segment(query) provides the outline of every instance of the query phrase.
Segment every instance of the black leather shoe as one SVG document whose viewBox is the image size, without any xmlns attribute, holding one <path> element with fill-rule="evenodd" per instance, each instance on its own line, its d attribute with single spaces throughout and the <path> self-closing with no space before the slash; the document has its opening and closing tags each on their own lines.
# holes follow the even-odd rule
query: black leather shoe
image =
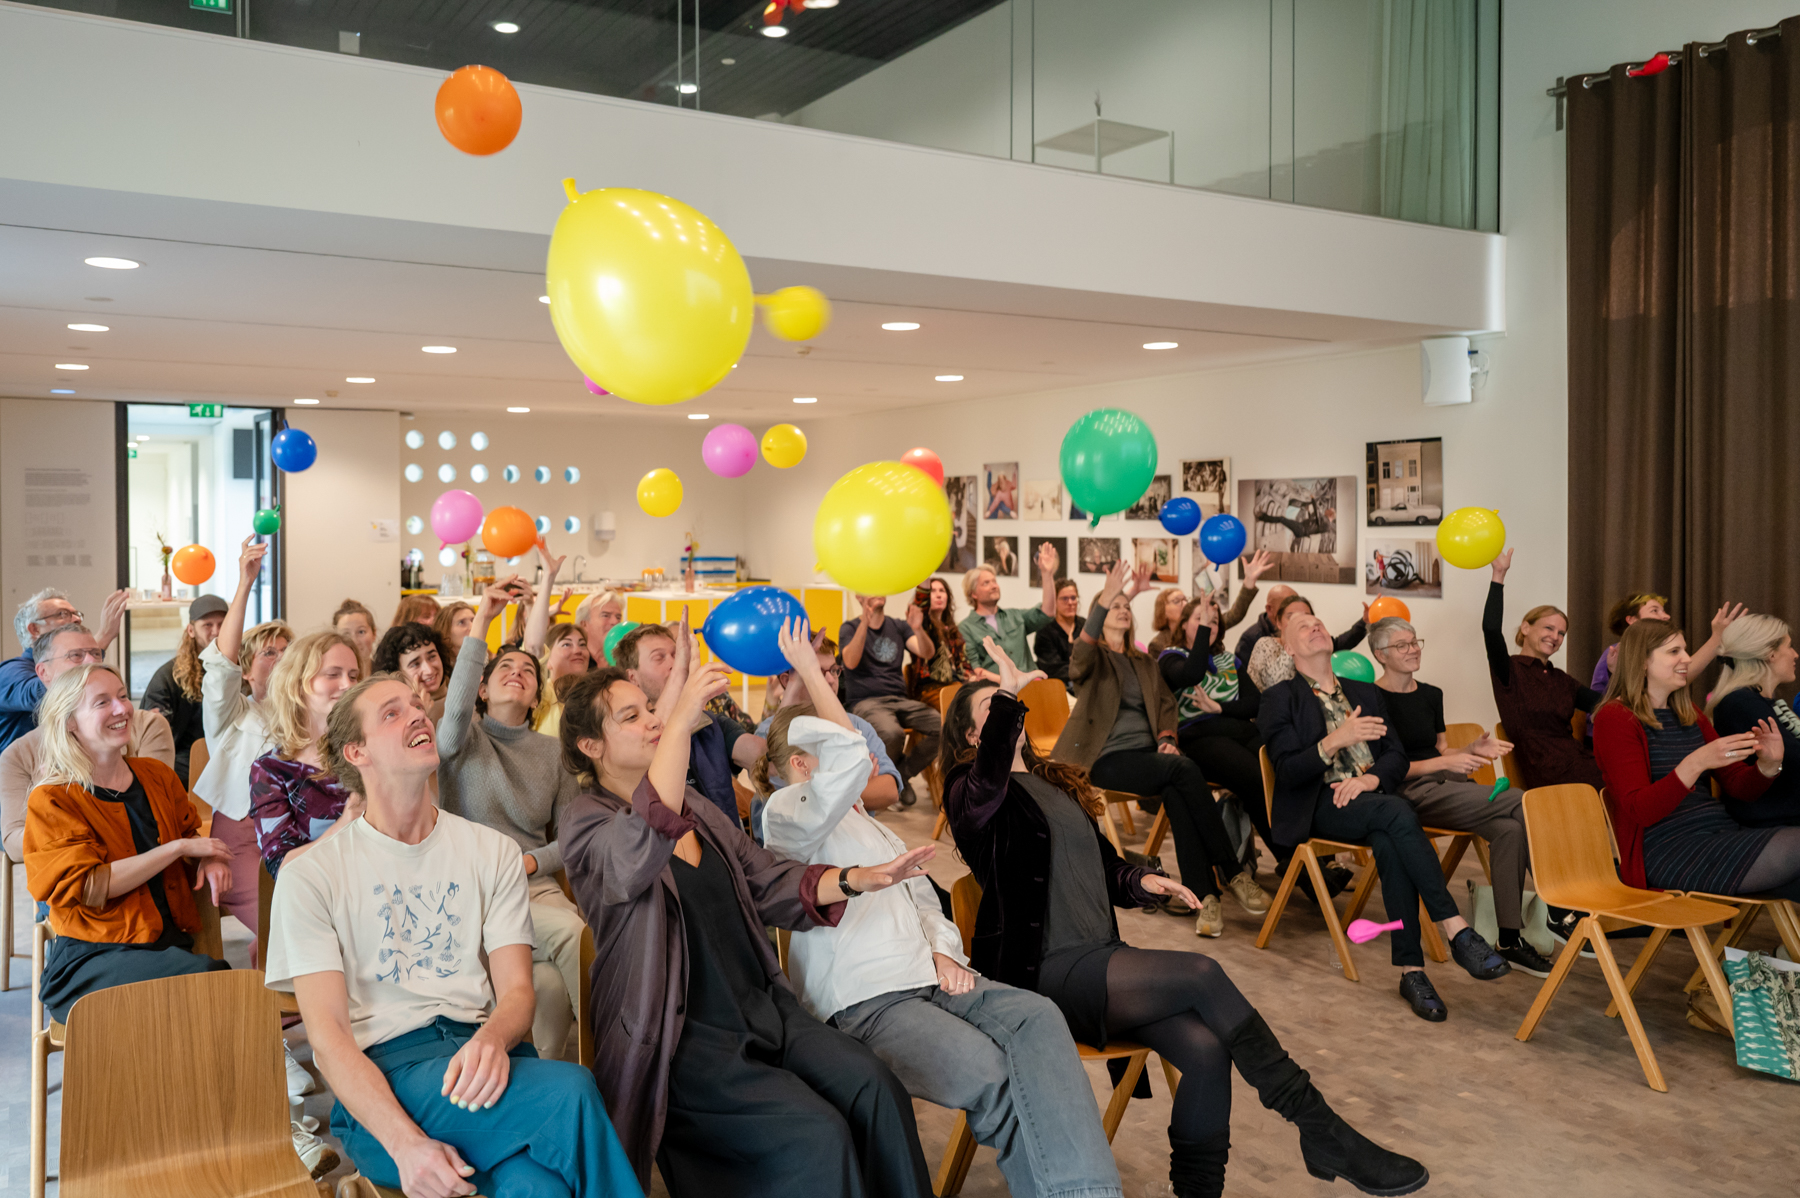
<svg viewBox="0 0 1800 1198">
<path fill-rule="evenodd" d="M 1473 977 L 1479 980 L 1493 980 L 1510 973 L 1511 964 L 1471 927 L 1465 927 L 1451 940 L 1450 949 L 1453 960 Z"/>
<path fill-rule="evenodd" d="M 1497 952 L 1508 961 L 1511 967 L 1539 978 L 1548 978 L 1553 966 L 1552 962 L 1546 958 L 1527 942 L 1522 939 L 1517 944 L 1497 948 Z"/>
<path fill-rule="evenodd" d="M 1430 1022 L 1444 1022 L 1447 1018 L 1447 1007 L 1424 972 L 1420 970 L 1409 970 L 1403 973 L 1399 986 L 1400 995 L 1406 999 L 1416 1015 Z"/>
</svg>

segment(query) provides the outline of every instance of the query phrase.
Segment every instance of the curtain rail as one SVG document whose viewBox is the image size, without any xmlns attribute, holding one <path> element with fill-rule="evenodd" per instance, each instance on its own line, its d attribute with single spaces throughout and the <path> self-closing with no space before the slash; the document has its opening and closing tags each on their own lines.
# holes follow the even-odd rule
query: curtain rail
<svg viewBox="0 0 1800 1198">
<path fill-rule="evenodd" d="M 1558 77 L 1554 86 L 1547 89 L 1545 94 L 1556 101 L 1555 129 L 1560 132 L 1564 127 L 1564 103 L 1567 93 L 1566 77 Z M 1746 32 L 1746 45 L 1755 46 L 1759 41 L 1775 38 L 1781 35 L 1780 25 Z M 1579 76 L 1584 91 L 1596 84 L 1609 81 L 1611 75 L 1609 71 Z M 1728 40 L 1714 43 L 1699 44 L 1697 51 L 1701 58 L 1728 48 Z M 1666 54 L 1671 66 L 1678 64 L 1684 59 L 1682 51 L 1671 51 Z M 1626 63 L 1628 73 L 1643 67 L 1644 62 Z"/>
</svg>

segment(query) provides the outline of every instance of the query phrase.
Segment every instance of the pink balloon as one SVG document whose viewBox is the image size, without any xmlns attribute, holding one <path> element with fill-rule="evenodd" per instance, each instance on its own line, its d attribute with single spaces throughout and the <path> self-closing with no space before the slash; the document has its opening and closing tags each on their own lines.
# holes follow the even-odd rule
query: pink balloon
<svg viewBox="0 0 1800 1198">
<path fill-rule="evenodd" d="M 758 441 L 754 434 L 742 425 L 729 423 L 716 426 L 710 430 L 703 441 L 702 453 L 704 464 L 714 473 L 725 478 L 736 478 L 745 474 L 753 467 L 758 451 Z"/>
<path fill-rule="evenodd" d="M 610 392 L 596 384 L 593 380 L 584 376 L 584 382 L 588 390 L 593 394 L 597 396 L 608 396 Z"/>
<path fill-rule="evenodd" d="M 483 511 L 480 500 L 468 491 L 454 489 L 445 492 L 433 503 L 430 516 L 433 532 L 444 545 L 465 543 L 473 538 L 482 525 Z"/>
</svg>

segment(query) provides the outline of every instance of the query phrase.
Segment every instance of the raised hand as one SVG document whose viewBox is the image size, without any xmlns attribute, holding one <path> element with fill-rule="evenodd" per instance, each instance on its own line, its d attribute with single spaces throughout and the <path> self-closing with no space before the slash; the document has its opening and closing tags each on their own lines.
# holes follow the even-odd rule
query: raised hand
<svg viewBox="0 0 1800 1198">
<path fill-rule="evenodd" d="M 545 537 L 541 536 L 536 540 L 536 548 L 546 573 L 547 581 L 556 579 L 568 555 L 554 556 L 550 553 Z"/>
<path fill-rule="evenodd" d="M 1102 591 L 1095 601 L 1103 608 L 1110 607 L 1112 600 L 1123 593 L 1130 574 L 1130 565 L 1122 560 L 1113 564 L 1106 572 Z"/>
<path fill-rule="evenodd" d="M 1059 555 L 1054 545 L 1047 540 L 1040 544 L 1036 557 L 1036 560 L 1041 576 L 1054 577 L 1060 561 Z"/>
<path fill-rule="evenodd" d="M 1271 568 L 1272 562 L 1270 554 L 1265 550 L 1257 550 L 1244 565 L 1244 572 L 1243 583 L 1246 588 L 1256 588 L 1259 578 Z"/>
<path fill-rule="evenodd" d="M 476 626 L 483 638 L 487 628 L 491 623 L 518 594 L 519 575 L 513 574 L 488 586 L 484 590 L 476 614 Z"/>
<path fill-rule="evenodd" d="M 778 646 L 783 657 L 793 668 L 798 678 L 803 679 L 813 674 L 823 674 L 818 662 L 817 652 L 808 633 L 808 625 L 805 619 L 796 617 L 788 620 L 777 630 Z"/>
<path fill-rule="evenodd" d="M 1153 568 L 1147 564 L 1136 568 L 1132 575 L 1133 586 L 1129 596 L 1133 598 L 1154 589 Z"/>
<path fill-rule="evenodd" d="M 1742 603 L 1734 605 L 1727 601 L 1712 618 L 1711 623 L 1712 634 L 1716 637 L 1721 636 L 1730 625 L 1746 613 L 1747 609 Z"/>
<path fill-rule="evenodd" d="M 1491 573 L 1492 581 L 1503 584 L 1512 562 L 1513 549 L 1508 547 L 1494 559 L 1491 565 Z"/>
<path fill-rule="evenodd" d="M 925 621 L 925 615 L 923 610 L 916 602 L 909 604 L 906 614 L 907 624 L 915 633 L 923 630 Z"/>
<path fill-rule="evenodd" d="M 104 603 L 101 623 L 96 635 L 96 640 L 103 649 L 111 644 L 119 634 L 128 605 L 130 594 L 127 589 L 119 589 L 108 596 Z"/>
<path fill-rule="evenodd" d="M 983 646 L 999 668 L 999 685 L 1001 690 L 1014 694 L 1034 680 L 1048 677 L 1042 670 L 1021 671 L 993 637 L 989 636 L 983 638 Z"/>
<path fill-rule="evenodd" d="M 259 577 L 263 560 L 269 549 L 268 544 L 257 541 L 257 535 L 253 534 L 242 542 L 239 563 L 240 571 L 239 590 L 249 591 Z"/>
</svg>

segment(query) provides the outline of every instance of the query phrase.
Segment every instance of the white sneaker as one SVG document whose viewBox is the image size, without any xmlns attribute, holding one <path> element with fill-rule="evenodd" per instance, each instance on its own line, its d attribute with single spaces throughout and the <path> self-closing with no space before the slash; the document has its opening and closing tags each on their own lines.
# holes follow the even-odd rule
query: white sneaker
<svg viewBox="0 0 1800 1198">
<path fill-rule="evenodd" d="M 296 1059 L 284 1039 L 283 1043 L 288 1095 L 290 1100 L 290 1105 L 297 1105 L 297 1099 L 316 1090 L 318 1085 L 313 1077 Z"/>
<path fill-rule="evenodd" d="M 292 1141 L 300 1160 L 307 1168 L 311 1177 L 316 1180 L 329 1173 L 340 1164 L 340 1156 L 327 1143 L 314 1134 L 318 1125 L 315 1119 L 308 1117 L 291 1121 Z"/>
</svg>

